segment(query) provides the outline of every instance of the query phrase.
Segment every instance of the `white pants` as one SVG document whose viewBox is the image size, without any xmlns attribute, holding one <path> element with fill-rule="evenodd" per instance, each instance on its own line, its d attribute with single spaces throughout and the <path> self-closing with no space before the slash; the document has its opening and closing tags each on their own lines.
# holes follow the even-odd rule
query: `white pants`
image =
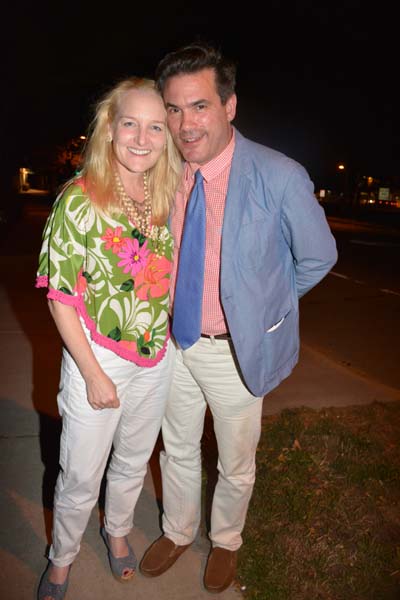
<svg viewBox="0 0 400 600">
<path fill-rule="evenodd" d="M 62 567 L 72 563 L 80 548 L 80 543 L 92 510 L 98 499 L 101 482 L 112 446 L 114 451 L 107 472 L 105 516 L 105 528 L 110 535 L 118 537 L 127 535 L 133 526 L 134 508 L 142 488 L 148 461 L 154 448 L 160 429 L 171 378 L 173 354 L 171 341 L 165 357 L 155 366 L 147 368 L 140 367 L 119 357 L 113 352 L 90 341 L 92 349 L 104 371 L 116 385 L 120 404 L 118 409 L 94 410 L 87 401 L 86 386 L 74 361 L 67 351 L 63 351 L 60 388 L 57 400 L 62 420 L 60 459 L 61 470 L 57 481 L 54 500 L 53 533 L 49 557 L 56 566 Z"/>
<path fill-rule="evenodd" d="M 212 506 L 210 539 L 213 545 L 236 551 L 242 543 L 241 533 L 243 529 L 255 479 L 255 456 L 261 430 L 262 398 L 254 397 L 242 383 L 228 340 L 201 339 L 188 350 L 176 350 L 175 368 L 162 429 L 165 451 L 160 456 L 163 490 L 163 529 L 166 536 L 179 545 L 191 543 L 194 539 L 200 523 L 201 511 L 201 440 L 207 403 L 213 416 L 215 434 L 218 446 L 218 481 L 215 489 Z"/>
</svg>

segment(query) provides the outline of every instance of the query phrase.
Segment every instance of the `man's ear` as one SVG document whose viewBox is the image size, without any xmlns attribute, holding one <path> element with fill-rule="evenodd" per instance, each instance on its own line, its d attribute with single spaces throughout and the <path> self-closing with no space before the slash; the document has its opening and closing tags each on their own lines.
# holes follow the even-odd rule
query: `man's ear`
<svg viewBox="0 0 400 600">
<path fill-rule="evenodd" d="M 232 95 L 227 101 L 225 105 L 225 106 L 227 117 L 230 123 L 233 119 L 234 119 L 236 114 L 237 98 L 236 94 L 232 94 Z"/>
</svg>

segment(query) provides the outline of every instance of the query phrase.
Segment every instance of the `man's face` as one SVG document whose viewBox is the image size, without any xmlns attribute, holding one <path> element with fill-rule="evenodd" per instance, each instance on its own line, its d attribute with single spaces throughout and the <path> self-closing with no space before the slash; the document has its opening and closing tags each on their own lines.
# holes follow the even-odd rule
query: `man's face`
<svg viewBox="0 0 400 600">
<path fill-rule="evenodd" d="M 186 161 L 202 165 L 208 162 L 220 154 L 229 143 L 232 134 L 231 123 L 236 113 L 236 94 L 232 95 L 223 106 L 217 91 L 215 81 L 215 74 L 213 69 L 204 69 L 196 73 L 177 75 L 172 77 L 166 81 L 163 95 L 167 111 L 167 121 L 174 140 Z"/>
</svg>

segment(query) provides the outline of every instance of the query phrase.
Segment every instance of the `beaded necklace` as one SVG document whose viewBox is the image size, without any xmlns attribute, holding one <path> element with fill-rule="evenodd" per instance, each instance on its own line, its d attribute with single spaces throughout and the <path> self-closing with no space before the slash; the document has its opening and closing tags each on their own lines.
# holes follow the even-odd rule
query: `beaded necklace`
<svg viewBox="0 0 400 600">
<path fill-rule="evenodd" d="M 152 212 L 151 199 L 148 187 L 148 176 L 146 172 L 143 173 L 144 199 L 143 203 L 138 203 L 127 194 L 117 171 L 114 172 L 115 182 L 115 190 L 122 204 L 124 212 L 130 221 L 133 222 L 142 235 L 148 238 L 151 232 L 151 224 Z"/>
<path fill-rule="evenodd" d="M 166 242 L 169 236 L 168 228 L 164 227 L 153 225 L 151 229 L 150 237 L 153 242 L 154 251 L 157 257 L 165 256 Z"/>
</svg>

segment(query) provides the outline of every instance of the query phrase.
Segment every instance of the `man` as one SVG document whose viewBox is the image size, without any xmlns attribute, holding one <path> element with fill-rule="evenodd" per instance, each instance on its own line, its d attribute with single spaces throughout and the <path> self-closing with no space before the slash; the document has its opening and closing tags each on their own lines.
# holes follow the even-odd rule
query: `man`
<svg viewBox="0 0 400 600">
<path fill-rule="evenodd" d="M 163 534 L 146 552 L 141 563 L 141 573 L 155 577 L 166 571 L 194 540 L 200 521 L 201 480 L 201 459 L 200 444 L 207 404 L 212 412 L 218 448 L 218 480 L 213 497 L 210 536 L 212 546 L 204 576 L 204 585 L 208 591 L 218 593 L 227 588 L 235 577 L 237 552 L 255 479 L 255 454 L 260 435 L 263 397 L 290 374 L 298 359 L 299 345 L 298 299 L 325 276 L 337 260 L 336 246 L 323 211 L 314 197 L 312 183 L 303 167 L 283 154 L 245 139 L 231 124 L 236 112 L 235 67 L 214 49 L 202 44 L 194 44 L 168 54 L 157 67 L 157 80 L 167 108 L 169 129 L 186 162 L 182 187 L 178 193 L 171 220 L 176 249 L 173 277 L 173 332 L 177 345 L 176 366 L 162 431 L 165 450 L 160 456 L 163 488 Z M 205 248 L 201 274 L 197 271 L 202 237 L 192 227 L 190 236 L 195 252 L 189 260 L 189 280 L 186 262 L 186 232 L 191 204 L 205 200 Z M 191 295 L 196 286 L 201 288 L 202 304 L 196 332 L 195 298 Z M 186 278 L 181 302 L 180 279 Z M 196 199 L 189 198 L 192 188 L 196 188 Z"/>
</svg>

